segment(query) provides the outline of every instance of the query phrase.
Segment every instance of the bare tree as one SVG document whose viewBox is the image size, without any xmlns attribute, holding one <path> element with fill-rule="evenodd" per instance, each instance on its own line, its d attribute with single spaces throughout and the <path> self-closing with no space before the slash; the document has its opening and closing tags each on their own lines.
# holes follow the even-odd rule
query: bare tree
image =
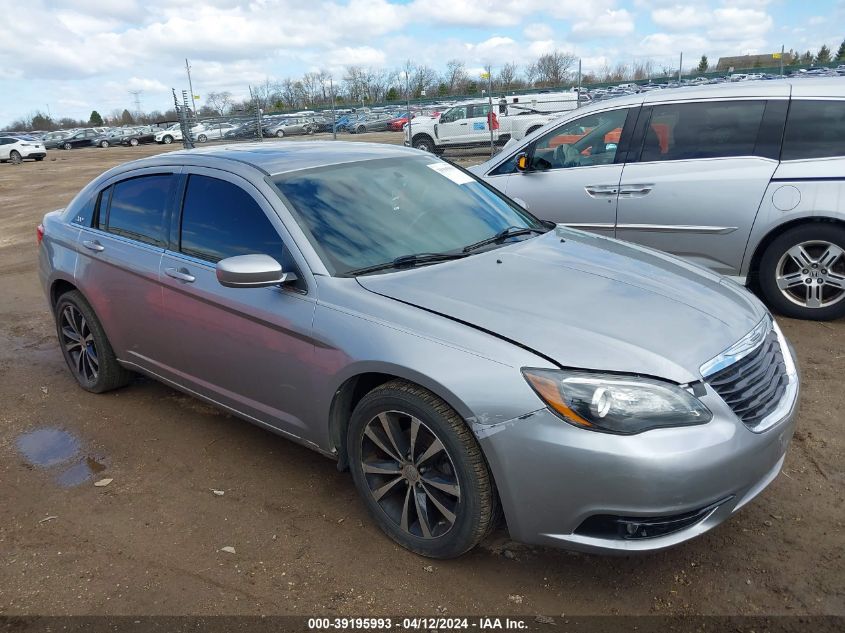
<svg viewBox="0 0 845 633">
<path fill-rule="evenodd" d="M 577 57 L 570 53 L 566 53 L 556 50 L 554 52 L 545 54 L 539 57 L 535 63 L 536 73 L 535 83 L 539 86 L 559 86 L 565 83 L 570 77 L 570 69 L 577 63 Z"/>
<path fill-rule="evenodd" d="M 206 98 L 206 105 L 221 116 L 225 115 L 232 106 L 232 94 L 227 91 L 222 91 L 220 92 L 209 92 Z"/>
<path fill-rule="evenodd" d="M 518 76 L 518 67 L 515 63 L 511 62 L 502 66 L 494 82 L 499 88 L 506 91 L 511 89 Z"/>
<path fill-rule="evenodd" d="M 464 91 L 469 78 L 465 68 L 464 63 L 457 59 L 453 59 L 447 62 L 446 69 L 443 80 L 447 87 L 450 94 L 453 94 Z"/>
</svg>

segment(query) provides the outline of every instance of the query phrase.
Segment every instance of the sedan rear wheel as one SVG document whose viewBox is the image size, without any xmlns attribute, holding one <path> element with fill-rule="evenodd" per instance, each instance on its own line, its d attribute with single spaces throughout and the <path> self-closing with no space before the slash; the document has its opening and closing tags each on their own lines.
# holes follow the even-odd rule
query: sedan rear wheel
<svg viewBox="0 0 845 633">
<path fill-rule="evenodd" d="M 197 140 L 202 143 L 206 142 L 208 139 L 207 135 L 205 134 L 199 134 Z"/>
<path fill-rule="evenodd" d="M 285 135 L 284 131 L 280 129 L 275 132 L 275 136 L 278 138 L 283 138 Z"/>
<path fill-rule="evenodd" d="M 772 307 L 780 313 L 793 318 L 816 320 L 829 320 L 845 316 L 845 228 L 819 223 L 799 226 L 787 231 L 774 240 L 767 248 L 760 262 L 759 281 L 762 292 Z"/>
<path fill-rule="evenodd" d="M 72 147 L 71 143 L 67 142 L 63 144 L 63 148 L 66 150 L 68 150 L 72 149 Z"/>
<path fill-rule="evenodd" d="M 129 144 L 134 147 L 135 145 L 136 147 L 139 143 L 138 139 L 134 138 L 133 138 L 129 140 Z"/>
<path fill-rule="evenodd" d="M 448 404 L 421 387 L 397 380 L 378 387 L 364 397 L 355 409 L 349 426 L 347 442 L 353 479 L 370 513 L 388 536 L 411 551 L 434 558 L 451 558 L 468 551 L 487 535 L 494 523 L 496 500 L 492 479 L 476 439 L 466 424 Z"/>
<path fill-rule="evenodd" d="M 131 380 L 132 373 L 122 367 L 117 361 L 115 355 L 99 321 L 88 303 L 78 291 L 71 291 L 62 295 L 57 302 L 55 313 L 58 336 L 63 355 L 70 370 L 82 388 L 90 392 L 101 393 L 125 385 Z"/>
<path fill-rule="evenodd" d="M 104 140 L 100 142 L 100 147 L 104 148 L 108 148 L 109 146 L 109 142 L 105 140 Z"/>
</svg>

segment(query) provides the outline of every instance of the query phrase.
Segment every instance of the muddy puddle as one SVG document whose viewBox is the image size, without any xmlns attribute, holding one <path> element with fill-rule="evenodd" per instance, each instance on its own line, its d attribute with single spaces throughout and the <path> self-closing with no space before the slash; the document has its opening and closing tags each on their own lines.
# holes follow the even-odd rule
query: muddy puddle
<svg viewBox="0 0 845 633">
<path fill-rule="evenodd" d="M 56 428 L 42 428 L 24 434 L 18 437 L 15 442 L 17 450 L 30 465 L 50 471 L 58 485 L 65 487 L 74 487 L 91 480 L 106 469 L 102 456 L 90 454 L 78 437 L 67 431 Z"/>
</svg>

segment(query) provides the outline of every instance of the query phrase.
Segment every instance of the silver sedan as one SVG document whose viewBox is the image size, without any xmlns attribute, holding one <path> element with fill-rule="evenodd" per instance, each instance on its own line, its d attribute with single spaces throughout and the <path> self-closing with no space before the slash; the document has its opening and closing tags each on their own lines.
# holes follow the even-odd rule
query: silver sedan
<svg viewBox="0 0 845 633">
<path fill-rule="evenodd" d="M 501 511 L 514 539 L 596 552 L 653 551 L 685 541 L 716 526 L 754 498 L 779 474 L 792 433 L 799 383 L 792 351 L 764 306 L 745 289 L 706 270 L 659 252 L 539 221 L 495 190 L 450 163 L 415 150 L 381 145 L 318 142 L 244 145 L 169 153 L 125 164 L 95 179 L 63 210 L 47 213 L 39 230 L 40 274 L 69 371 L 82 388 L 96 394 L 127 385 L 135 372 L 147 375 L 318 451 L 349 471 L 367 509 L 389 538 L 422 555 L 445 558 L 461 555 L 485 537 Z"/>
</svg>

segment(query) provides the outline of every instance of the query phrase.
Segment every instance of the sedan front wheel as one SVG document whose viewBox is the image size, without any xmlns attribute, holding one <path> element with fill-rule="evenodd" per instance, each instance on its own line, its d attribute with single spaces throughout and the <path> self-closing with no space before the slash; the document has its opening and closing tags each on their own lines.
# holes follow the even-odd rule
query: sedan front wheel
<svg viewBox="0 0 845 633">
<path fill-rule="evenodd" d="M 396 380 L 378 387 L 365 396 L 354 410 L 348 431 L 347 444 L 353 480 L 370 513 L 384 532 L 403 547 L 422 555 L 435 558 L 457 557 L 472 548 L 487 535 L 493 527 L 497 501 L 492 479 L 476 439 L 466 424 L 448 404 L 425 389 L 404 381 Z"/>
</svg>

